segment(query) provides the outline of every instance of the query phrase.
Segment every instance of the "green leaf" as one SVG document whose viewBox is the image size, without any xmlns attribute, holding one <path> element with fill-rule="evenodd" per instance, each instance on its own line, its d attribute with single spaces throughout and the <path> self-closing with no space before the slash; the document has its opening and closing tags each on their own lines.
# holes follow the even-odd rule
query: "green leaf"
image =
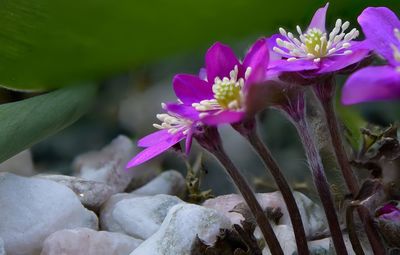
<svg viewBox="0 0 400 255">
<path fill-rule="evenodd" d="M 305 29 L 316 9 L 323 6 L 326 2 L 303 0 L 290 1 L 240 0 L 205 0 L 199 1 L 177 0 L 170 1 L 162 0 L 141 1 L 127 0 L 112 1 L 108 0 L 87 0 L 81 1 L 59 0 L 1 0 L 0 5 L 0 84 L 12 89 L 41 89 L 54 88 L 54 84 L 59 87 L 77 82 L 102 79 L 116 73 L 131 69 L 171 55 L 200 50 L 196 56 L 201 56 L 208 46 L 218 40 L 226 43 L 276 33 L 279 27 L 283 26 L 294 32 L 297 24 Z M 357 15 L 369 4 L 382 4 L 377 1 L 359 1 L 338 0 L 331 4 L 328 14 L 330 22 L 339 18 L 350 19 L 354 25 Z M 396 10 L 400 7 L 399 1 L 385 4 Z"/>
<path fill-rule="evenodd" d="M 96 94 L 96 86 L 92 85 L 84 85 L 80 86 L 73 86 L 21 101 L 10 103 L 0 105 L 0 118 L 1 122 L 0 129 L 0 162 L 2 162 L 10 157 L 61 130 L 74 122 L 88 110 L 94 99 Z"/>
<path fill-rule="evenodd" d="M 367 122 L 363 119 L 359 111 L 355 108 L 350 107 L 346 107 L 342 105 L 339 103 L 337 103 L 336 107 L 338 114 L 340 118 L 346 128 L 346 138 L 352 147 L 357 151 L 361 145 L 362 134 L 361 133 L 361 128 L 365 127 L 367 126 Z"/>
</svg>

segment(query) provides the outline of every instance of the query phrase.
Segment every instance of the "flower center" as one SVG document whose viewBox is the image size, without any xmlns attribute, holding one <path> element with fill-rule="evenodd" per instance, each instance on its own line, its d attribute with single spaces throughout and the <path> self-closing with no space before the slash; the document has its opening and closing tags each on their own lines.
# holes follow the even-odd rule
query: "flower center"
<svg viewBox="0 0 400 255">
<path fill-rule="evenodd" d="M 201 111 L 217 110 L 228 109 L 238 110 L 242 108 L 243 100 L 243 94 L 242 90 L 244 86 L 245 79 L 247 79 L 250 74 L 251 70 L 250 66 L 247 68 L 245 74 L 245 78 L 238 78 L 238 68 L 236 65 L 233 70 L 229 73 L 230 78 L 226 77 L 221 78 L 217 77 L 215 78 L 212 90 L 214 94 L 214 98 L 210 100 L 204 100 L 198 103 L 193 103 L 192 105 L 196 110 Z"/>
<path fill-rule="evenodd" d="M 398 62 L 399 66 L 396 67 L 396 70 L 400 72 L 400 51 L 398 47 L 393 44 L 390 45 L 393 51 L 393 56 L 396 62 Z M 397 39 L 399 42 L 400 44 L 400 30 L 397 28 L 394 29 L 394 34 Z"/>
<path fill-rule="evenodd" d="M 158 129 L 167 129 L 169 133 L 174 134 L 181 131 L 185 135 L 187 134 L 193 122 L 191 120 L 183 118 L 173 113 L 169 112 L 166 113 L 158 114 L 155 116 L 163 123 L 159 124 L 153 124 L 154 127 Z M 165 109 L 165 104 L 162 104 L 162 108 Z"/>
<path fill-rule="evenodd" d="M 296 38 L 291 32 L 287 32 L 282 28 L 279 29 L 280 33 L 284 38 L 277 38 L 276 42 L 278 46 L 274 47 L 273 50 L 284 57 L 286 57 L 288 61 L 292 61 L 300 59 L 312 59 L 316 62 L 319 62 L 323 57 L 343 55 L 347 55 L 352 53 L 352 51 L 348 49 L 351 45 L 351 41 L 355 39 L 359 34 L 358 30 L 354 28 L 348 33 L 345 32 L 351 24 L 347 21 L 343 23 L 341 19 L 338 19 L 334 28 L 328 36 L 326 32 L 324 32 L 317 28 L 309 28 L 306 33 L 302 32 L 301 28 L 297 25 L 297 31 L 300 37 Z"/>
</svg>

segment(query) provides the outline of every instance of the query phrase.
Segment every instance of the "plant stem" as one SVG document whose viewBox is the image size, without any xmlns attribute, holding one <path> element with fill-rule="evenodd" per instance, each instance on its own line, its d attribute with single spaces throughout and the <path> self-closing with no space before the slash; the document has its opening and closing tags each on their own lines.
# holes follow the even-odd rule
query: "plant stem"
<svg viewBox="0 0 400 255">
<path fill-rule="evenodd" d="M 314 91 L 322 106 L 325 114 L 328 128 L 335 153 L 337 159 L 347 186 L 353 197 L 356 196 L 359 190 L 359 186 L 358 181 L 352 170 L 345 150 L 343 145 L 338 123 L 333 104 L 333 96 L 335 88 L 335 82 L 334 77 L 330 77 L 326 79 L 324 79 L 321 83 L 317 83 L 314 87 Z"/>
<path fill-rule="evenodd" d="M 314 183 L 316 187 L 323 206 L 328 223 L 334 245 L 337 254 L 345 255 L 347 252 L 343 239 L 342 232 L 338 220 L 335 207 L 332 198 L 329 186 L 326 178 L 321 160 L 317 149 L 313 139 L 309 132 L 307 124 L 304 119 L 303 119 L 298 122 L 294 122 L 296 127 L 303 144 L 308 160 L 313 176 Z"/>
<path fill-rule="evenodd" d="M 309 254 L 306 235 L 305 232 L 300 212 L 297 205 L 291 189 L 275 159 L 273 157 L 268 147 L 264 144 L 260 138 L 257 133 L 256 127 L 256 123 L 255 119 L 251 119 L 238 124 L 232 125 L 242 136 L 246 138 L 263 161 L 265 166 L 268 168 L 276 183 L 279 189 L 286 204 L 288 211 L 293 227 L 298 253 L 300 255 L 304 254 Z"/>
<path fill-rule="evenodd" d="M 324 170 L 320 156 L 314 140 L 310 132 L 306 121 L 304 101 L 304 93 L 301 91 L 287 98 L 287 102 L 283 103 L 279 106 L 287 115 L 296 128 L 299 135 L 305 151 L 311 171 L 314 183 L 324 209 L 334 246 L 337 254 L 344 255 L 348 255 L 344 242 L 342 233 L 336 213 L 336 211 L 331 194 L 328 182 L 324 172 Z"/>
<path fill-rule="evenodd" d="M 324 110 L 325 115 L 334 150 L 345 181 L 348 189 L 351 193 L 353 198 L 358 194 L 359 188 L 358 181 L 351 168 L 347 154 L 344 148 L 336 114 L 334 109 L 333 100 L 336 85 L 335 79 L 332 75 L 318 83 L 313 87 L 314 91 Z M 365 231 L 374 252 L 374 254 L 385 254 L 385 249 L 368 211 L 366 208 L 360 207 L 357 211 L 363 223 Z"/>
<path fill-rule="evenodd" d="M 256 198 L 255 194 L 248 184 L 246 180 L 227 155 L 224 150 L 217 129 L 209 127 L 205 127 L 205 131 L 201 136 L 197 135 L 196 138 L 200 145 L 216 157 L 233 181 L 235 185 L 243 197 L 250 209 L 268 245 L 270 250 L 273 255 L 282 255 L 284 254 L 279 242 L 267 217 Z"/>
<path fill-rule="evenodd" d="M 353 215 L 354 209 L 355 207 L 351 205 L 346 208 L 346 224 L 350 241 L 352 245 L 353 249 L 356 254 L 357 255 L 363 255 L 365 254 L 362 247 L 357 235 L 354 224 L 354 213 Z"/>
</svg>

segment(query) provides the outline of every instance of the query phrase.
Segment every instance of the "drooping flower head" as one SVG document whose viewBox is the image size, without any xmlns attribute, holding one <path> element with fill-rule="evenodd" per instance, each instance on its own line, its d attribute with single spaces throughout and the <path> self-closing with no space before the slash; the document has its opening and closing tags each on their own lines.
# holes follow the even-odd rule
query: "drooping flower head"
<svg viewBox="0 0 400 255">
<path fill-rule="evenodd" d="M 199 121 L 198 114 L 194 108 L 178 103 L 172 103 L 164 104 L 163 102 L 162 107 L 165 113 L 157 114 L 157 118 L 161 121 L 161 124 L 153 124 L 153 126 L 160 130 L 144 137 L 138 141 L 138 146 L 146 148 L 128 162 L 127 167 L 128 168 L 134 167 L 143 163 L 159 155 L 181 141 L 186 139 L 186 143 L 185 150 L 188 155 L 190 151 L 193 135 L 198 132 L 202 125 Z"/>
<path fill-rule="evenodd" d="M 272 36 L 269 41 L 273 50 L 281 59 L 271 63 L 270 68 L 277 71 L 295 72 L 308 71 L 308 75 L 316 76 L 339 71 L 364 59 L 369 54 L 369 49 L 361 42 L 353 41 L 359 36 L 359 31 L 354 28 L 349 30 L 350 24 L 348 21 L 344 22 L 340 19 L 336 21 L 335 26 L 331 31 L 327 31 L 325 27 L 326 14 L 329 4 L 327 4 L 322 8 L 318 9 L 314 15 L 307 29 L 304 31 L 297 25 L 297 29 L 298 36 L 281 28 L 279 30 L 280 34 Z"/>
<path fill-rule="evenodd" d="M 371 7 L 365 9 L 358 18 L 358 20 L 366 37 L 366 40 L 376 53 L 383 57 L 387 61 L 387 65 L 383 66 L 368 67 L 360 70 L 352 75 L 347 81 L 343 88 L 342 95 L 342 103 L 348 105 L 363 102 L 372 101 L 400 99 L 400 22 L 396 14 L 386 7 Z"/>
<path fill-rule="evenodd" d="M 231 48 L 218 42 L 208 49 L 205 59 L 205 67 L 199 76 L 186 74 L 179 74 L 174 77 L 173 84 L 176 95 L 183 104 L 194 107 L 198 111 L 201 121 L 208 125 L 216 125 L 224 123 L 233 123 L 241 121 L 246 115 L 246 94 L 250 86 L 264 81 L 265 73 L 269 58 L 268 49 L 265 39 L 260 39 L 249 50 L 242 62 L 237 59 Z"/>
<path fill-rule="evenodd" d="M 376 221 L 378 228 L 384 239 L 389 247 L 400 247 L 400 206 L 399 201 L 390 201 L 390 202 L 379 208 L 375 211 Z"/>
<path fill-rule="evenodd" d="M 397 202 L 393 201 L 389 203 L 388 203 L 376 210 L 376 217 L 383 219 L 400 222 L 400 206 Z"/>
</svg>

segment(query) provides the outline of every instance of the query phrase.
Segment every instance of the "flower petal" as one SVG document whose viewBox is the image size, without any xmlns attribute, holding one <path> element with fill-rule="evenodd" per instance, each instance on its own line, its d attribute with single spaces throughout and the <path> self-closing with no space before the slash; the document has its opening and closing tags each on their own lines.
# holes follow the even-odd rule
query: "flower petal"
<svg viewBox="0 0 400 255">
<path fill-rule="evenodd" d="M 377 53 L 378 53 L 388 60 L 390 64 L 395 65 L 397 64 L 393 56 L 393 51 L 390 45 L 392 44 L 398 46 L 400 49 L 400 43 L 397 39 L 394 34 L 394 28 L 400 29 L 400 22 L 398 18 L 394 12 L 389 9 L 385 7 L 369 7 L 364 10 L 358 18 L 358 20 L 367 39 L 371 44 Z"/>
<path fill-rule="evenodd" d="M 176 96 L 185 104 L 190 105 L 195 102 L 199 102 L 205 99 L 209 99 L 213 98 L 212 85 L 205 81 L 200 79 L 198 76 L 185 74 L 179 74 L 174 77 L 173 82 L 173 86 Z"/>
<path fill-rule="evenodd" d="M 220 124 L 231 124 L 236 123 L 242 120 L 245 116 L 245 112 L 239 111 L 234 111 L 224 110 L 226 111 L 221 111 L 204 116 L 201 120 L 204 124 L 212 126 L 216 126 Z"/>
<path fill-rule="evenodd" d="M 139 165 L 159 155 L 170 148 L 177 143 L 184 139 L 186 137 L 182 133 L 178 133 L 166 140 L 165 140 L 147 148 L 142 151 L 127 163 L 126 168 L 131 168 Z"/>
<path fill-rule="evenodd" d="M 261 38 L 255 42 L 249 50 L 245 57 L 243 61 L 242 68 L 244 73 L 249 66 L 251 68 L 251 72 L 250 76 L 246 80 L 246 84 L 258 83 L 264 80 L 269 61 L 269 50 L 267 44 L 266 38 Z M 241 76 L 242 77 L 246 76 L 243 73 Z"/>
<path fill-rule="evenodd" d="M 196 109 L 189 105 L 186 105 L 178 103 L 165 103 L 164 110 L 178 115 L 184 118 L 189 119 L 195 121 L 199 119 L 199 113 Z"/>
<path fill-rule="evenodd" d="M 148 135 L 140 139 L 137 144 L 140 147 L 149 147 L 157 144 L 171 137 L 172 135 L 173 134 L 169 133 L 167 129 L 162 129 L 164 130 L 159 130 Z"/>
<path fill-rule="evenodd" d="M 326 32 L 325 22 L 326 20 L 326 13 L 329 6 L 329 3 L 328 3 L 323 7 L 318 9 L 315 13 L 309 25 L 308 29 L 317 28 L 321 30 L 322 32 Z"/>
<path fill-rule="evenodd" d="M 233 70 L 235 65 L 240 66 L 239 62 L 231 48 L 225 45 L 218 42 L 211 46 L 208 50 L 205 57 L 205 61 L 207 73 L 207 78 L 210 83 L 213 83 L 216 77 L 222 78 L 225 77 L 229 77 L 229 73 Z"/>
<path fill-rule="evenodd" d="M 273 50 L 275 46 L 276 47 L 281 49 L 285 52 L 287 52 L 287 50 L 281 48 L 276 42 L 277 39 L 279 38 L 283 40 L 288 40 L 285 38 L 280 34 L 275 34 L 265 40 L 267 40 L 267 45 L 269 49 L 269 62 L 282 59 L 282 55 L 277 53 Z M 292 56 L 288 54 L 284 57 L 290 57 Z"/>
<path fill-rule="evenodd" d="M 189 155 L 191 149 L 193 138 L 193 134 L 194 132 L 191 128 L 188 132 L 187 136 L 186 134 L 185 150 L 185 154 L 188 155 Z"/>
<path fill-rule="evenodd" d="M 380 66 L 378 67 L 368 67 L 360 70 L 353 74 L 346 82 L 342 91 L 342 103 L 347 105 L 370 101 L 388 100 L 395 99 L 400 99 L 400 74 L 395 68 L 388 66 Z"/>
<path fill-rule="evenodd" d="M 277 72 L 291 72 L 306 71 L 315 70 L 319 68 L 318 64 L 317 64 L 312 60 L 304 59 L 300 59 L 293 61 L 288 61 L 284 59 L 280 60 L 271 61 L 268 68 L 272 71 Z"/>
<path fill-rule="evenodd" d="M 345 55 L 330 57 L 325 58 L 321 60 L 321 67 L 318 71 L 317 74 L 321 74 L 339 71 L 349 66 L 357 63 L 361 61 L 365 58 L 370 55 L 370 50 L 366 49 L 359 49 L 348 55 Z"/>
<path fill-rule="evenodd" d="M 200 68 L 199 73 L 199 77 L 202 81 L 203 80 L 207 81 L 207 72 L 206 68 L 202 67 L 204 68 Z"/>
</svg>

